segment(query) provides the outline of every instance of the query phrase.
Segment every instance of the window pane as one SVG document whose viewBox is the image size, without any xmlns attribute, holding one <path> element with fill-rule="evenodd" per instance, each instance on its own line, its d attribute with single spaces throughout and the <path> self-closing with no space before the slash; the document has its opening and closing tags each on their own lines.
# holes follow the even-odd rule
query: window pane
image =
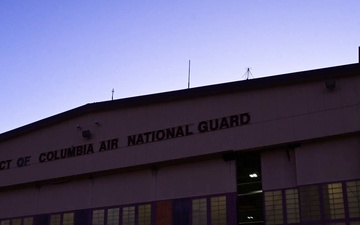
<svg viewBox="0 0 360 225">
<path fill-rule="evenodd" d="M 129 207 L 124 207 L 122 213 L 123 214 L 122 217 L 122 225 L 134 225 L 135 223 L 135 207 L 133 206 Z"/>
<path fill-rule="evenodd" d="M 191 200 L 187 199 L 175 199 L 177 200 L 173 200 L 172 209 L 172 223 L 168 223 L 170 224 L 175 225 L 191 225 Z"/>
<path fill-rule="evenodd" d="M 318 186 L 314 185 L 310 186 L 308 186 L 300 187 L 299 192 L 300 190 L 300 196 L 301 216 L 301 220 L 304 221 L 316 221 L 320 220 L 320 208 L 319 193 Z"/>
<path fill-rule="evenodd" d="M 29 218 L 24 218 L 23 223 L 23 225 L 33 225 L 33 218 L 31 217 L 27 217 Z"/>
<path fill-rule="evenodd" d="M 283 224 L 283 208 L 282 195 L 281 191 L 273 191 L 264 193 L 265 209 L 266 224 Z"/>
<path fill-rule="evenodd" d="M 149 204 L 145 204 L 147 205 L 142 205 L 138 206 L 138 225 L 151 225 L 151 205 Z"/>
<path fill-rule="evenodd" d="M 344 204 L 343 199 L 342 188 L 342 184 L 340 183 L 335 183 L 333 184 L 329 184 L 323 185 L 323 192 L 324 206 L 324 210 L 325 218 L 328 219 L 340 219 L 345 218 Z"/>
<path fill-rule="evenodd" d="M 92 225 L 104 225 L 104 210 L 102 209 L 98 210 L 94 210 L 93 212 L 92 219 Z"/>
<path fill-rule="evenodd" d="M 192 225 L 207 225 L 207 199 L 205 198 L 201 198 L 203 199 L 194 199 L 192 202 Z"/>
<path fill-rule="evenodd" d="M 21 219 L 13 219 L 11 224 L 14 225 L 21 225 Z"/>
<path fill-rule="evenodd" d="M 346 184 L 347 196 L 349 213 L 349 217 L 352 218 L 356 218 L 360 217 L 360 181 L 354 181 L 350 182 L 347 182 Z"/>
<path fill-rule="evenodd" d="M 226 225 L 227 223 L 227 219 L 226 200 L 226 196 L 222 196 L 218 197 L 212 197 L 210 201 L 211 203 L 211 225 Z"/>
<path fill-rule="evenodd" d="M 339 222 L 335 223 L 326 223 L 326 225 L 346 225 L 346 223 L 344 222 Z"/>
<path fill-rule="evenodd" d="M 10 225 L 10 220 L 4 220 L 2 221 L 1 221 L 0 225 Z"/>
<path fill-rule="evenodd" d="M 60 225 L 61 215 L 59 214 L 53 214 L 55 215 L 51 215 L 50 218 L 50 225 Z"/>
<path fill-rule="evenodd" d="M 287 217 L 287 222 L 290 223 L 298 223 L 300 222 L 299 205 L 298 194 L 298 190 L 296 189 L 287 189 L 289 190 L 285 190 L 286 201 Z"/>
<path fill-rule="evenodd" d="M 74 225 L 74 213 L 65 213 L 63 216 L 63 225 Z"/>
<path fill-rule="evenodd" d="M 107 214 L 107 225 L 119 225 L 119 208 L 111 208 L 113 209 L 108 209 Z"/>
</svg>

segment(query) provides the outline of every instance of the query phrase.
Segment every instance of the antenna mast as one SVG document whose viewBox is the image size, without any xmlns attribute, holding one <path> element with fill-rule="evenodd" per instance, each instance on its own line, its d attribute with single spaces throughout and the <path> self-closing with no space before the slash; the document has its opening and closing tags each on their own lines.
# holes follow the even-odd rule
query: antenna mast
<svg viewBox="0 0 360 225">
<path fill-rule="evenodd" d="M 112 95 L 111 100 L 113 100 L 114 92 L 114 87 L 112 90 Z"/>
<path fill-rule="evenodd" d="M 189 60 L 188 73 L 188 90 L 190 87 L 190 72 L 191 60 Z"/>
<path fill-rule="evenodd" d="M 246 80 L 247 80 L 252 77 L 253 77 L 253 76 L 250 70 L 252 68 L 248 67 L 244 75 L 242 76 L 246 78 Z"/>
</svg>

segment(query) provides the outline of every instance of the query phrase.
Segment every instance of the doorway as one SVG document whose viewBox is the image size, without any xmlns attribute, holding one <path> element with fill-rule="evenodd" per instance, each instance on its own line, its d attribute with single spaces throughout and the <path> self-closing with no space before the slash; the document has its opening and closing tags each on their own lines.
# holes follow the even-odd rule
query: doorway
<svg viewBox="0 0 360 225">
<path fill-rule="evenodd" d="M 264 225 L 263 210 L 263 195 L 262 188 L 261 165 L 261 159 L 260 152 L 246 152 L 238 155 L 236 160 L 237 170 L 237 214 L 238 224 Z"/>
</svg>

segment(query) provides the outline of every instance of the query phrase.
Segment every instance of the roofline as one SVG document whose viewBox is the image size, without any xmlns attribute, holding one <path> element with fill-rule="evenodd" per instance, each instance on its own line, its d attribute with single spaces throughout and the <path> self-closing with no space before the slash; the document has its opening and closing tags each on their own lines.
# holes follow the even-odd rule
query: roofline
<svg viewBox="0 0 360 225">
<path fill-rule="evenodd" d="M 300 83 L 325 79 L 350 76 L 360 74 L 360 63 L 354 63 L 356 64 L 351 64 L 325 68 L 291 73 L 280 75 L 266 77 L 226 83 L 205 86 L 160 93 L 126 98 L 122 99 L 87 104 L 64 112 L 29 124 L 0 134 L 0 142 L 2 142 L 33 131 L 39 129 L 65 121 L 75 117 L 95 112 L 112 110 L 122 108 L 153 104 L 165 102 L 181 100 L 221 94 L 268 88 L 276 86 L 286 85 L 296 83 Z"/>
</svg>

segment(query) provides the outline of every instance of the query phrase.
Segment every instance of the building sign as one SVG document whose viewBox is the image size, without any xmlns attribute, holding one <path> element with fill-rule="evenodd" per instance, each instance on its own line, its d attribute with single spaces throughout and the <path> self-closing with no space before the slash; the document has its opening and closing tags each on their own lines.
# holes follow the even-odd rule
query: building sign
<svg viewBox="0 0 360 225">
<path fill-rule="evenodd" d="M 89 144 L 74 146 L 58 150 L 41 153 L 38 158 L 40 163 L 57 160 L 60 159 L 69 158 L 78 156 L 90 154 L 94 153 L 94 145 L 95 144 L 91 143 Z M 109 140 L 103 141 L 100 142 L 100 145 L 97 150 L 99 152 L 110 150 L 118 149 L 118 140 L 117 138 Z"/>
<path fill-rule="evenodd" d="M 239 114 L 233 115 L 215 119 L 201 121 L 196 124 L 189 124 L 157 130 L 136 134 L 134 134 L 127 136 L 127 147 L 160 141 L 183 137 L 209 132 L 241 126 L 249 124 L 251 119 L 249 113 L 243 113 Z M 69 147 L 40 153 L 39 155 L 35 157 L 36 163 L 42 163 L 80 156 L 92 154 L 96 152 L 101 152 L 119 149 L 119 138 L 113 138 L 115 139 L 104 140 L 97 143 L 92 143 Z M 18 167 L 23 167 L 31 165 L 32 157 L 30 156 L 24 156 L 16 159 L 8 159 L 0 160 L 0 171 Z"/>
<path fill-rule="evenodd" d="M 218 130 L 230 128 L 248 124 L 250 121 L 250 115 L 247 113 L 241 113 L 243 114 L 234 115 L 226 117 L 215 119 L 202 121 L 197 124 L 195 130 L 193 124 L 191 124 L 174 127 L 153 131 L 132 135 L 128 136 L 127 146 L 130 146 L 148 143 L 186 136 L 194 135 L 192 134 L 197 133 L 203 133 Z"/>
</svg>

